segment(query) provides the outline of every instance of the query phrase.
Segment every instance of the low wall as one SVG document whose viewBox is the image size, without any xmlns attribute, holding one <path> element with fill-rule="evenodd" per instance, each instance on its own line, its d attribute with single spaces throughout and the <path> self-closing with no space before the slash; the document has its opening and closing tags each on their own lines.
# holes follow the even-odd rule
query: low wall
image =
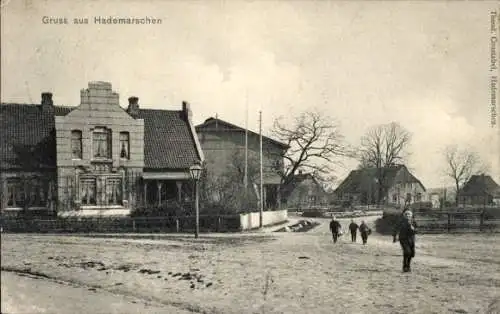
<svg viewBox="0 0 500 314">
<path fill-rule="evenodd" d="M 163 233 L 176 232 L 194 232 L 195 228 L 195 216 L 149 217 L 100 216 L 71 216 L 69 217 L 59 217 L 42 219 L 36 218 L 0 217 L 0 225 L 2 228 L 2 232 L 12 232 L 16 233 L 23 232 L 50 233 L 84 233 L 88 232 L 99 233 L 126 233 L 130 232 L 137 233 L 152 233 L 159 232 Z M 259 228 L 259 212 L 237 215 L 201 215 L 199 221 L 199 226 L 200 232 L 235 232 Z M 288 217 L 287 209 L 278 211 L 263 211 L 263 225 L 267 226 L 286 221 Z"/>
<path fill-rule="evenodd" d="M 260 212 L 253 212 L 246 214 L 240 214 L 240 226 L 241 230 L 248 230 L 258 228 L 260 227 Z M 275 224 L 286 221 L 288 218 L 288 210 L 279 210 L 277 211 L 264 211 L 262 221 L 263 219 L 263 226 L 266 226 Z"/>
</svg>

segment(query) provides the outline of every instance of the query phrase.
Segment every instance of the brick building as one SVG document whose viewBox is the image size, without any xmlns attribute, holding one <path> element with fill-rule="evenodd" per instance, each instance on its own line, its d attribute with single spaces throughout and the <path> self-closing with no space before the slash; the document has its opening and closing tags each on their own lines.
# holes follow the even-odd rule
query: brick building
<svg viewBox="0 0 500 314">
<path fill-rule="evenodd" d="M 189 194 L 189 167 L 197 162 L 202 162 L 204 158 L 191 120 L 192 114 L 188 104 L 182 103 L 182 110 L 160 110 L 139 108 L 138 97 L 130 97 L 128 108 L 124 110 L 119 104 L 119 96 L 108 82 L 90 82 L 87 89 L 82 89 L 80 105 L 75 107 L 54 106 L 51 93 L 42 93 L 41 104 L 1 104 L 0 109 L 0 207 L 3 213 L 23 210 L 33 210 L 47 212 L 90 214 L 126 214 L 136 205 L 160 205 L 168 201 L 182 202 Z"/>
</svg>

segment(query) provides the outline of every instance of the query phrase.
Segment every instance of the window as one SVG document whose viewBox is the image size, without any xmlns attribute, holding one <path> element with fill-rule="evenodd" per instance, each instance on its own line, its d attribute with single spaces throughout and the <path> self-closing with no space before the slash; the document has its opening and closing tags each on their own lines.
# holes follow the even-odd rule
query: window
<svg viewBox="0 0 500 314">
<path fill-rule="evenodd" d="M 96 206 L 119 205 L 123 205 L 123 185 L 122 178 L 118 177 L 108 177 L 99 175 L 95 177 L 89 177 L 87 176 L 80 178 L 79 197 L 82 206 Z"/>
<path fill-rule="evenodd" d="M 43 207 L 47 206 L 47 197 L 48 185 L 43 183 L 43 181 L 39 179 L 33 179 L 27 187 L 27 195 L 28 197 L 27 202 L 29 207 Z"/>
<path fill-rule="evenodd" d="M 422 193 L 417 193 L 416 198 L 415 196 L 415 201 L 418 202 L 422 201 Z"/>
<path fill-rule="evenodd" d="M 111 158 L 111 130 L 104 128 L 96 128 L 93 132 L 93 154 L 94 158 L 103 158 L 107 159 Z"/>
<path fill-rule="evenodd" d="M 120 158 L 127 159 L 129 159 L 129 133 L 127 132 L 121 132 L 120 135 L 119 140 L 120 138 Z"/>
<path fill-rule="evenodd" d="M 309 204 L 316 205 L 316 196 L 309 196 Z"/>
<path fill-rule="evenodd" d="M 12 179 L 7 181 L 7 208 L 42 207 L 46 207 L 47 205 L 48 183 L 38 178 L 34 178 L 30 179 Z"/>
<path fill-rule="evenodd" d="M 24 207 L 25 203 L 25 195 L 24 188 L 20 179 L 15 179 L 7 181 L 7 207 L 10 208 L 15 208 Z"/>
<path fill-rule="evenodd" d="M 80 180 L 80 200 L 82 205 L 96 205 L 96 179 L 94 178 L 83 178 L 81 179 Z"/>
<path fill-rule="evenodd" d="M 398 198 L 397 194 L 393 194 L 393 202 L 395 202 L 399 199 Z"/>
<path fill-rule="evenodd" d="M 273 164 L 272 170 L 278 171 L 282 170 L 282 165 L 280 160 L 275 160 Z"/>
<path fill-rule="evenodd" d="M 75 159 L 81 159 L 82 157 L 82 132 L 78 130 L 73 130 L 71 133 L 71 141 L 72 157 Z"/>
<path fill-rule="evenodd" d="M 110 205 L 121 205 L 122 203 L 122 183 L 120 178 L 108 178 L 106 183 L 107 187 L 107 191 L 106 195 L 107 199 L 107 203 Z"/>
</svg>

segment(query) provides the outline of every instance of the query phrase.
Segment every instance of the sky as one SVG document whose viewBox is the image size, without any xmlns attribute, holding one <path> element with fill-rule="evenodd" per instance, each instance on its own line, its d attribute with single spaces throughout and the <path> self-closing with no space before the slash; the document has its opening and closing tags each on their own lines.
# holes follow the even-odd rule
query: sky
<svg viewBox="0 0 500 314">
<path fill-rule="evenodd" d="M 250 130 L 258 131 L 258 112 L 262 110 L 264 135 L 269 135 L 274 119 L 282 116 L 286 121 L 305 111 L 315 110 L 339 124 L 340 130 L 351 145 L 359 145 L 360 137 L 372 126 L 396 121 L 413 134 L 408 166 L 427 188 L 447 186 L 452 183 L 444 174 L 446 167 L 442 152 L 447 145 L 454 144 L 477 152 L 489 167 L 495 180 L 500 184 L 500 124 L 491 125 L 490 76 L 499 72 L 490 72 L 491 50 L 490 13 L 496 10 L 500 14 L 498 2 L 460 2 L 392 1 L 388 2 L 300 1 L 128 1 L 1 0 L 1 102 L 40 103 L 40 92 L 51 91 L 56 105 L 79 105 L 80 90 L 87 87 L 89 81 L 108 81 L 120 95 L 120 104 L 126 108 L 129 96 L 138 96 L 141 108 L 180 109 L 182 101 L 190 102 L 195 125 L 216 114 L 219 118 L 241 126 L 245 125 L 245 109 L 248 104 Z M 94 25 L 95 16 L 146 17 L 161 19 L 161 25 Z M 334 171 L 340 181 L 358 164 L 353 160 L 345 160 Z M 68 25 L 43 24 L 43 16 L 68 19 Z M 73 25 L 73 18 L 89 18 L 89 25 Z"/>
</svg>

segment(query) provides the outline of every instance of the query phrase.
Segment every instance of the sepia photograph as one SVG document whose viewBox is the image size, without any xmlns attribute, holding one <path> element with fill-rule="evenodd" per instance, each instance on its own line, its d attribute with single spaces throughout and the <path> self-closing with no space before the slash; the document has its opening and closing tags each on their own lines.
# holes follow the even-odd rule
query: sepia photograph
<svg viewBox="0 0 500 314">
<path fill-rule="evenodd" d="M 0 158 L 1 314 L 187 314 L 420 313 L 500 314 L 500 164 L 499 69 L 500 3 L 496 1 L 176 0 L 91 0 L 0 0 Z"/>
</svg>

